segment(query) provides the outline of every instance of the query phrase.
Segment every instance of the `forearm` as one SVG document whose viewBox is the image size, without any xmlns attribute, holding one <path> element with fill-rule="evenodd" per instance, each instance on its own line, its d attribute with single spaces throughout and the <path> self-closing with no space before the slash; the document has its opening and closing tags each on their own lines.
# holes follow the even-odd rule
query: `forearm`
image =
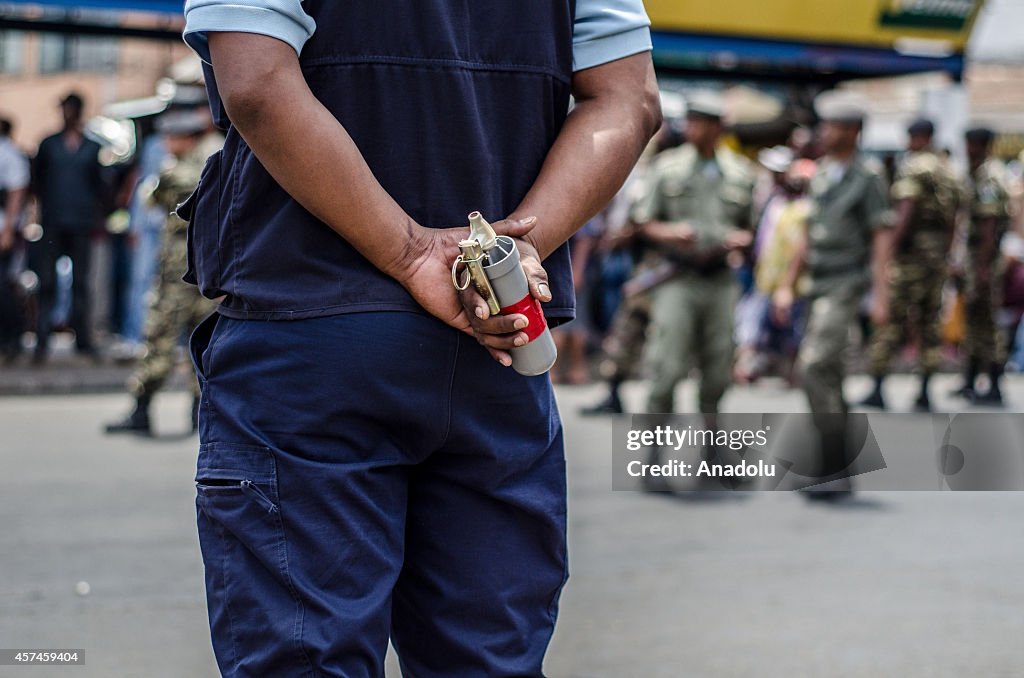
<svg viewBox="0 0 1024 678">
<path fill-rule="evenodd" d="M 256 35 L 232 33 L 210 35 L 211 58 L 225 106 L 234 126 L 272 177 L 302 206 L 337 232 L 378 268 L 393 275 L 417 225 L 379 184 L 352 139 L 340 123 L 315 97 L 309 89 L 291 47 L 276 40 Z"/>
<path fill-rule="evenodd" d="M 916 202 L 912 199 L 903 199 L 897 205 L 896 210 L 895 221 L 891 238 L 891 244 L 896 250 L 900 250 L 907 244 L 906 241 L 909 235 L 911 219 L 913 218 Z"/>
<path fill-rule="evenodd" d="M 642 54 L 576 74 L 586 89 L 603 74 L 613 81 L 610 87 L 602 82 L 592 97 L 576 91 L 577 102 L 549 153 L 533 186 L 511 217 L 537 216 L 538 226 L 528 236 L 544 259 L 610 201 L 626 179 L 649 140 L 657 130 L 661 120 L 656 85 L 648 54 Z"/>
<path fill-rule="evenodd" d="M 891 230 L 886 228 L 879 228 L 874 234 L 872 242 L 872 282 L 875 292 L 884 294 L 887 290 L 888 280 L 888 270 L 892 256 L 893 246 L 892 242 L 893 234 Z"/>
</svg>

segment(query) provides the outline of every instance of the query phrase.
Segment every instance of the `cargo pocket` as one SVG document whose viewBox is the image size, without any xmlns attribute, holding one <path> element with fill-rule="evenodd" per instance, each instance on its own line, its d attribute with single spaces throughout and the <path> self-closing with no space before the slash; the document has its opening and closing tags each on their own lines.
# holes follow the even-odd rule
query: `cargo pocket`
<svg viewBox="0 0 1024 678">
<path fill-rule="evenodd" d="M 233 526 L 244 528 L 252 519 L 273 517 L 279 514 L 277 490 L 276 464 L 270 449 L 262 446 L 216 442 L 201 444 L 195 479 L 200 510 L 211 514 L 229 529 Z"/>
<path fill-rule="evenodd" d="M 308 675 L 308 664 L 301 651 L 301 639 L 295 629 L 300 629 L 303 612 L 288 567 L 286 540 L 277 487 L 276 461 L 269 448 L 257 445 L 212 442 L 201 444 L 195 479 L 198 533 L 206 571 L 207 599 L 215 650 L 222 667 L 251 659 L 252 654 L 269 645 L 294 645 L 294 667 L 289 667 L 286 675 Z"/>
<path fill-rule="evenodd" d="M 285 542 L 277 489 L 276 463 L 269 448 L 257 445 L 211 442 L 200 445 L 196 477 L 197 503 L 201 524 L 212 526 L 212 530 L 200 535 L 202 548 L 221 557 L 240 548 L 258 561 L 273 578 L 290 587 L 286 563 Z"/>
</svg>

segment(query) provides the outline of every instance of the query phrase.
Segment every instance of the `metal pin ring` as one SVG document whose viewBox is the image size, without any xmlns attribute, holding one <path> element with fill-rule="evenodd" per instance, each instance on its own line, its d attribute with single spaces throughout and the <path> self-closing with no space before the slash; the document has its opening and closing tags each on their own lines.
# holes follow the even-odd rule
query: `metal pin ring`
<svg viewBox="0 0 1024 678">
<path fill-rule="evenodd" d="M 457 291 L 463 291 L 467 289 L 470 283 L 471 278 L 467 269 L 463 271 L 463 281 L 461 284 L 458 278 L 459 278 L 459 265 L 463 263 L 464 259 L 463 255 L 459 254 L 455 260 L 452 267 L 452 279 L 453 285 Z"/>
</svg>

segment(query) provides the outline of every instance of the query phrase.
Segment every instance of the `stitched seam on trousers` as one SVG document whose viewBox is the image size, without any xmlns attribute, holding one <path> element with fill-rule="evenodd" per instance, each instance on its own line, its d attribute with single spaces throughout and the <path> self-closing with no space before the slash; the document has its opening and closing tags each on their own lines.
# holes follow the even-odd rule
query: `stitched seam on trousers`
<svg viewBox="0 0 1024 678">
<path fill-rule="evenodd" d="M 446 400 L 447 406 L 447 417 L 446 428 L 441 443 L 441 447 L 447 442 L 452 426 L 453 400 L 454 394 L 454 385 L 458 362 L 460 349 L 461 339 L 461 335 L 455 335 L 454 341 L 455 343 L 455 348 L 451 366 L 451 372 Z"/>
<path fill-rule="evenodd" d="M 274 516 L 280 536 L 279 543 L 279 567 L 296 607 L 296 616 L 293 628 L 293 642 L 297 647 L 301 658 L 305 663 L 311 676 L 319 676 L 313 668 L 312 662 L 302 642 L 302 634 L 305 610 L 289 572 L 285 532 L 280 509 Z M 278 504 L 279 510 L 283 503 L 278 495 Z M 275 472 L 275 495 L 277 487 Z"/>
<path fill-rule="evenodd" d="M 233 674 L 237 672 L 238 660 L 237 641 L 234 618 L 230 601 L 230 596 L 228 592 L 228 541 L 225 537 L 223 525 L 216 521 L 212 521 L 215 525 L 217 537 L 221 543 L 222 563 L 221 567 L 223 584 L 222 589 L 224 597 L 224 607 L 226 611 L 228 619 L 231 651 L 231 657 L 230 666 Z M 206 519 L 210 520 L 209 515 Z"/>
</svg>

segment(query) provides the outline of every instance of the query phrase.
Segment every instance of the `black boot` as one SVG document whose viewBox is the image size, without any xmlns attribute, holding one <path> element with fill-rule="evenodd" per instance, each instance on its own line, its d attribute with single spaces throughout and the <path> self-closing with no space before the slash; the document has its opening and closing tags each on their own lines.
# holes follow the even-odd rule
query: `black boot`
<svg viewBox="0 0 1024 678">
<path fill-rule="evenodd" d="M 979 370 L 979 362 L 977 358 L 972 357 L 967 360 L 964 377 L 964 383 L 960 388 L 950 392 L 951 396 L 964 398 L 970 401 L 974 399 L 975 395 L 975 384 Z"/>
<path fill-rule="evenodd" d="M 198 431 L 199 427 L 199 422 L 198 418 L 201 399 L 201 396 L 194 396 L 192 403 L 191 416 L 192 432 L 194 433 Z"/>
<path fill-rule="evenodd" d="M 120 421 L 111 423 L 106 425 L 105 430 L 107 434 L 126 433 L 131 433 L 148 436 L 152 434 L 148 410 L 149 404 L 149 397 L 137 397 L 135 409 L 124 419 Z"/>
<path fill-rule="evenodd" d="M 914 405 L 914 411 L 918 412 L 927 413 L 932 411 L 928 389 L 930 378 L 930 374 L 923 374 L 921 381 L 921 388 L 919 396 Z"/>
<path fill-rule="evenodd" d="M 623 414 L 623 408 L 619 393 L 619 386 L 620 382 L 616 380 L 609 381 L 609 392 L 606 398 L 595 405 L 580 409 L 580 414 L 584 416 L 593 416 L 611 414 Z"/>
<path fill-rule="evenodd" d="M 1000 382 L 1002 374 L 1002 370 L 1001 366 L 992 365 L 989 373 L 991 385 L 988 392 L 983 395 L 975 395 L 971 402 L 973 404 L 991 407 L 1002 407 L 1004 403 L 1003 397 L 1001 391 Z"/>
<path fill-rule="evenodd" d="M 861 406 L 885 410 L 886 408 L 882 391 L 884 376 L 876 376 L 874 389 L 869 396 L 859 403 Z"/>
</svg>

